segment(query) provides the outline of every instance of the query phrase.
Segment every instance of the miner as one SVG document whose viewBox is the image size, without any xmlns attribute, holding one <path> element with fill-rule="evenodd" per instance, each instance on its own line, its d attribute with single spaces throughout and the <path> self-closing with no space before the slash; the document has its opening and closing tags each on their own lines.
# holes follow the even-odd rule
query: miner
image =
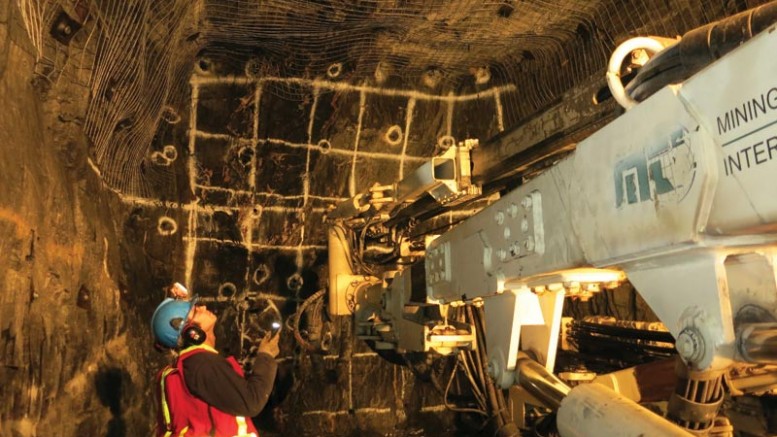
<svg viewBox="0 0 777 437">
<path fill-rule="evenodd" d="M 175 362 L 161 370 L 157 376 L 157 436 L 181 435 L 189 437 L 212 436 L 226 436 L 257 437 L 258 433 L 250 418 L 259 414 L 268 401 L 276 375 L 277 365 L 274 359 L 279 353 L 278 341 L 280 336 L 270 332 L 259 342 L 251 373 L 246 374 L 234 357 L 225 358 L 215 349 L 216 341 L 214 330 L 218 318 L 203 305 L 197 305 L 197 298 L 189 299 L 187 290 L 181 284 L 176 284 L 169 289 L 173 297 L 165 299 L 154 312 L 151 323 L 157 346 L 175 351 Z"/>
</svg>

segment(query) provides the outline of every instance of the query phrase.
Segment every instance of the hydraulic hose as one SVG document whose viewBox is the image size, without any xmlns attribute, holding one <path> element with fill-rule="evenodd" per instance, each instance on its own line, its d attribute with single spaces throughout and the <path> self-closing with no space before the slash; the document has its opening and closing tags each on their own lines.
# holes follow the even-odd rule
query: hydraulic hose
<svg viewBox="0 0 777 437">
<path fill-rule="evenodd" d="M 648 61 L 626 88 L 630 97 L 641 102 L 668 84 L 682 82 L 773 24 L 777 21 L 777 0 L 706 25 L 692 30 L 686 33 L 678 43 L 659 53 Z"/>
<path fill-rule="evenodd" d="M 318 291 L 306 299 L 297 310 L 296 313 L 293 317 L 293 335 L 298 344 L 306 351 L 313 352 L 317 350 L 316 346 L 311 344 L 303 338 L 300 332 L 300 319 L 303 315 L 310 304 L 318 300 L 323 298 L 326 292 L 326 288 Z"/>
</svg>

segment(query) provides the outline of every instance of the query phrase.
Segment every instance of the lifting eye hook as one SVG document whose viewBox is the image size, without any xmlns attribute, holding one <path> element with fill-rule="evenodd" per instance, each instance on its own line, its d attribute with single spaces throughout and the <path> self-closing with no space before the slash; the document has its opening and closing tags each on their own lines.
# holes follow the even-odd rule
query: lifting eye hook
<svg viewBox="0 0 777 437">
<path fill-rule="evenodd" d="M 636 106 L 638 102 L 628 95 L 620 77 L 621 67 L 625 59 L 629 56 L 636 50 L 644 50 L 653 55 L 659 52 L 665 48 L 665 44 L 657 39 L 649 37 L 636 37 L 628 40 L 619 45 L 614 51 L 610 58 L 606 75 L 607 84 L 613 97 L 624 109 L 628 110 Z"/>
</svg>

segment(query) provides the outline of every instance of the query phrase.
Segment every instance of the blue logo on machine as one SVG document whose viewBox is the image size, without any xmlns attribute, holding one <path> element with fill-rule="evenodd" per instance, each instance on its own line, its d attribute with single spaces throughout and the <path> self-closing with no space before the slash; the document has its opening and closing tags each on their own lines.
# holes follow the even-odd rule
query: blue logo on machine
<svg viewBox="0 0 777 437">
<path fill-rule="evenodd" d="M 688 194 L 695 178 L 696 163 L 693 156 L 690 145 L 689 131 L 684 127 L 680 127 L 669 136 L 659 143 L 649 146 L 618 161 L 614 169 L 614 178 L 616 206 L 620 208 L 625 204 L 634 204 L 652 200 L 673 200 L 678 203 Z"/>
</svg>

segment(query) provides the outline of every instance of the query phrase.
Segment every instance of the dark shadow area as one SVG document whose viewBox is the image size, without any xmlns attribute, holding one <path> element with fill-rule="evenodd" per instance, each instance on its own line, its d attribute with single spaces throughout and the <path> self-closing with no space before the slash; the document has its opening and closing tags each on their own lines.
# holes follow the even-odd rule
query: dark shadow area
<svg viewBox="0 0 777 437">
<path fill-rule="evenodd" d="M 111 410 L 112 418 L 109 422 L 106 437 L 127 437 L 127 432 L 126 424 L 122 416 L 122 406 L 121 401 L 124 388 L 124 380 L 129 381 L 129 375 L 125 370 L 117 368 L 106 368 L 99 371 L 95 377 L 95 386 L 100 402 Z"/>
</svg>

